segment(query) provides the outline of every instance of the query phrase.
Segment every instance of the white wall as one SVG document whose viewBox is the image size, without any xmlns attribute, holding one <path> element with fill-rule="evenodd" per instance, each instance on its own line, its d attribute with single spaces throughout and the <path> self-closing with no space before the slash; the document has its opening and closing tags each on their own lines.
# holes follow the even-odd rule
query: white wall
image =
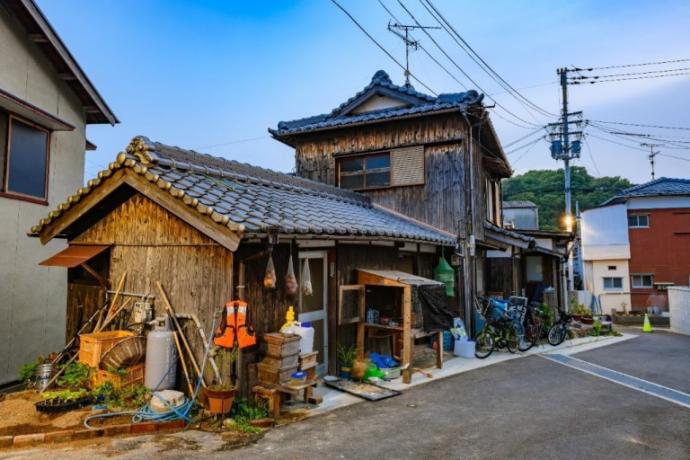
<svg viewBox="0 0 690 460">
<path fill-rule="evenodd" d="M 603 313 L 610 314 L 614 309 L 618 311 L 626 310 L 629 311 L 631 307 L 630 282 L 628 263 L 627 259 L 613 259 L 607 260 L 588 261 L 585 265 L 585 289 L 597 297 L 601 305 Z M 622 289 L 616 290 L 608 290 L 604 289 L 603 277 L 618 277 L 622 278 Z M 616 266 L 614 270 L 609 269 L 610 266 Z M 625 302 L 625 306 L 621 305 Z"/>
<path fill-rule="evenodd" d="M 391 98 L 386 96 L 374 95 L 367 100 L 362 103 L 351 112 L 353 114 L 357 114 L 364 113 L 372 111 L 398 107 L 403 107 L 407 105 L 406 103 L 399 100 Z"/>
<path fill-rule="evenodd" d="M 41 267 L 37 264 L 66 246 L 62 240 L 56 240 L 43 247 L 38 239 L 27 237 L 28 230 L 83 183 L 85 132 L 85 119 L 79 102 L 71 90 L 56 76 L 52 67 L 33 43 L 29 42 L 25 34 L 0 3 L 0 88 L 76 126 L 75 131 L 52 133 L 51 138 L 48 206 L 41 205 L 0 197 L 0 384 L 16 379 L 20 365 L 37 357 L 59 349 L 64 345 L 66 297 L 66 269 Z"/>
<path fill-rule="evenodd" d="M 668 290 L 670 321 L 670 327 L 673 332 L 690 335 L 690 287 L 683 287 L 677 286 L 668 288 Z"/>
<path fill-rule="evenodd" d="M 581 231 L 582 241 L 582 252 L 584 260 L 621 259 L 630 259 L 630 248 L 628 236 L 627 215 L 627 209 L 626 204 L 591 209 L 582 213 L 582 227 Z"/>
<path fill-rule="evenodd" d="M 681 208 L 686 208 L 690 207 L 690 197 L 684 196 L 660 196 L 658 197 L 647 197 L 631 198 L 628 202 L 628 209 L 658 209 Z"/>
</svg>

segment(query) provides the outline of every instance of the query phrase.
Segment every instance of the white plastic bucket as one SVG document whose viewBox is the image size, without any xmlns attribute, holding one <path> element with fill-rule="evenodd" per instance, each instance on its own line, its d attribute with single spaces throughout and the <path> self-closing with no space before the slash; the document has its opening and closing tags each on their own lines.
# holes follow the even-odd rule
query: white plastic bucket
<svg viewBox="0 0 690 460">
<path fill-rule="evenodd" d="M 284 329 L 281 329 L 281 332 L 286 333 L 296 334 L 300 336 L 300 354 L 310 353 L 313 351 L 314 333 L 314 328 L 309 326 L 305 327 L 298 324 L 294 324 Z M 304 324 L 310 324 L 305 322 Z"/>
<path fill-rule="evenodd" d="M 454 355 L 465 358 L 475 358 L 475 342 L 468 340 L 456 340 L 454 347 Z"/>
</svg>

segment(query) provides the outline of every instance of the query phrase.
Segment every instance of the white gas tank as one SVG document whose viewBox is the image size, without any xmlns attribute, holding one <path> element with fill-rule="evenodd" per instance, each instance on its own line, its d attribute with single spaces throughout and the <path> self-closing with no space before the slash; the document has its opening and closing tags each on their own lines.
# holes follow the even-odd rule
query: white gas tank
<svg viewBox="0 0 690 460">
<path fill-rule="evenodd" d="M 174 332 L 170 330 L 168 323 L 168 317 L 162 318 L 157 323 L 154 329 L 147 335 L 147 341 L 145 367 L 145 386 L 153 390 L 160 390 L 171 389 L 175 388 L 177 368 L 177 354 L 174 336 Z"/>
</svg>

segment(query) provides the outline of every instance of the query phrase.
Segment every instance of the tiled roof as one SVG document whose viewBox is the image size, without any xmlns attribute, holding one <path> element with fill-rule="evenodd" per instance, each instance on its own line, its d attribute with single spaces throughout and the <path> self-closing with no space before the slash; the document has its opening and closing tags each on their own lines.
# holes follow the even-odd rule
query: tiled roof
<svg viewBox="0 0 690 460">
<path fill-rule="evenodd" d="M 618 203 L 623 202 L 630 198 L 641 197 L 668 196 L 690 196 L 690 179 L 672 178 L 663 177 L 658 179 L 642 184 L 631 187 L 620 192 L 620 193 L 603 203 L 603 205 Z"/>
<path fill-rule="evenodd" d="M 282 121 L 278 123 L 277 129 L 269 129 L 270 133 L 277 137 L 355 124 L 406 117 L 429 113 L 456 110 L 465 110 L 468 106 L 479 104 L 484 97 L 473 90 L 461 93 L 441 94 L 437 97 L 424 94 L 417 91 L 410 85 L 398 86 L 393 83 L 386 72 L 379 70 L 374 75 L 370 83 L 362 90 L 336 108 L 328 114 L 323 114 L 291 121 Z M 397 99 L 406 104 L 405 106 L 395 107 L 356 114 L 350 114 L 351 110 L 375 94 L 380 94 Z"/>
<path fill-rule="evenodd" d="M 487 221 L 483 223 L 486 230 L 511 238 L 518 240 L 531 245 L 536 242 L 535 238 L 501 227 Z"/>
<path fill-rule="evenodd" d="M 173 196 L 219 224 L 249 236 L 273 230 L 283 234 L 328 235 L 351 237 L 377 237 L 449 245 L 455 245 L 455 238 L 450 234 L 373 205 L 367 196 L 305 179 L 225 159 L 152 142 L 144 137 L 137 137 L 109 168 L 53 211 L 30 231 L 35 236 L 83 196 L 89 193 L 117 169 L 130 168 Z"/>
<path fill-rule="evenodd" d="M 511 201 L 503 201 L 502 206 L 503 209 L 508 209 L 529 208 L 536 208 L 537 206 L 535 203 L 528 200 L 515 200 Z"/>
</svg>

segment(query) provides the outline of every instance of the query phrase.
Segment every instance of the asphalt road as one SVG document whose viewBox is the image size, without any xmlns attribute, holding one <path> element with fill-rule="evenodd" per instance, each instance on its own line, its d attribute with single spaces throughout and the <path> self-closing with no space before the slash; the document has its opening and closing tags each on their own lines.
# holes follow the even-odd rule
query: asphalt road
<svg viewBox="0 0 690 460">
<path fill-rule="evenodd" d="M 43 457 L 79 459 L 106 456 L 113 458 L 186 458 L 319 459 L 442 458 L 619 459 L 690 459 L 690 409 L 672 403 L 536 356 L 531 356 L 494 365 L 414 388 L 397 397 L 375 403 L 362 403 L 270 431 L 257 443 L 238 450 L 225 451 L 217 437 L 193 432 L 159 438 L 129 438 L 102 445 L 73 449 L 35 449 L 12 453 L 12 458 L 34 458 Z M 690 338 L 661 332 L 575 355 L 582 359 L 686 392 L 690 378 Z"/>
</svg>

